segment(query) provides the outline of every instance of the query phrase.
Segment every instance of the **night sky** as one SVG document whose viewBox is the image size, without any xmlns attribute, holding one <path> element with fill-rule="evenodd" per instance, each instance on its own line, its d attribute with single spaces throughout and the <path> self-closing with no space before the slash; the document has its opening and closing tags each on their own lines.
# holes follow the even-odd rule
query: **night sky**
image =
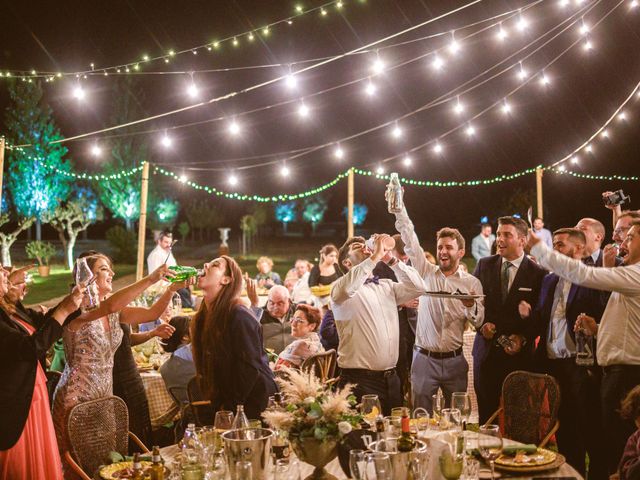
<svg viewBox="0 0 640 480">
<path fill-rule="evenodd" d="M 445 50 L 452 35 L 429 36 L 454 29 L 459 39 L 493 23 L 461 27 L 534 2 L 485 0 L 474 6 L 379 45 L 378 55 L 388 67 L 407 62 L 372 78 L 378 90 L 372 98 L 364 93 L 366 79 L 341 88 L 333 87 L 369 76 L 376 51 L 351 56 L 299 75 L 297 90 L 291 91 L 281 82 L 245 94 L 133 127 L 67 144 L 77 171 L 98 171 L 109 155 L 96 159 L 88 153 L 96 141 L 108 151 L 110 135 L 152 131 L 139 137 L 149 144 L 149 160 L 204 184 L 232 191 L 226 181 L 233 168 L 240 179 L 237 191 L 267 195 L 302 191 L 327 182 L 350 166 L 375 169 L 381 160 L 398 155 L 396 160 L 384 163 L 385 169 L 411 178 L 444 181 L 489 178 L 555 162 L 581 144 L 606 121 L 640 81 L 640 7 L 630 11 L 628 1 L 601 0 L 560 7 L 558 0 L 545 0 L 524 10 L 528 26 L 524 32 L 516 31 L 517 15 L 503 21 L 509 35 L 503 43 L 496 38 L 497 26 L 462 42 L 457 55 Z M 96 70 L 191 47 L 245 32 L 294 14 L 296 2 L 288 1 L 77 1 L 54 2 L 13 1 L 0 4 L 0 70 L 79 71 L 94 63 Z M 332 4 L 324 18 L 318 11 L 272 28 L 268 39 L 239 37 L 237 48 L 227 41 L 214 53 L 185 54 L 144 65 L 141 72 L 193 71 L 201 101 L 240 90 L 287 73 L 292 62 L 338 55 L 418 24 L 467 3 L 459 0 L 347 0 L 339 13 Z M 510 182 L 462 188 L 406 187 L 406 202 L 422 238 L 428 241 L 439 226 L 459 227 L 469 240 L 476 232 L 480 217 L 514 213 L 506 207 L 516 191 L 535 188 L 534 174 Z M 545 220 L 551 229 L 574 224 L 582 215 L 600 218 L 611 233 L 610 216 L 600 200 L 601 191 L 622 188 L 632 195 L 631 207 L 640 207 L 640 190 L 636 182 L 582 180 L 547 172 L 544 179 Z M 75 77 L 43 84 L 45 96 L 65 137 L 113 126 L 111 115 L 115 74 L 90 76 L 81 83 L 88 96 L 82 103 L 72 97 Z M 625 110 L 629 120 L 612 122 L 610 139 L 596 139 L 593 156 L 580 152 L 578 165 L 566 163 L 568 169 L 587 174 L 638 175 L 640 102 L 634 99 Z M 522 67 L 537 78 L 508 99 L 513 111 L 506 116 L 496 107 L 472 121 L 476 134 L 469 140 L 464 128 L 442 138 L 443 154 L 434 154 L 431 144 L 412 152 L 412 166 L 403 165 L 403 153 L 443 135 L 501 99 L 520 84 L 516 68 L 489 80 L 490 76 L 526 57 L 558 31 L 560 23 L 586 7 L 585 23 L 592 26 L 612 11 L 588 36 L 595 48 L 587 53 L 582 40 L 545 71 L 552 83 L 544 88 L 538 80 L 541 68 L 579 39 L 580 21 L 524 61 Z M 191 75 L 135 75 L 141 117 L 155 115 L 194 103 L 185 92 Z M 341 143 L 346 158 L 337 161 L 330 146 L 286 162 L 292 177 L 283 180 L 278 170 L 292 151 L 337 141 L 418 110 L 444 95 L 450 100 L 407 117 L 399 123 L 404 135 L 395 139 L 392 126 Z M 370 178 L 356 178 L 356 201 L 368 205 L 367 229 L 392 229 L 392 221 L 383 198 L 384 183 Z M 346 181 L 325 192 L 330 198 L 329 224 L 342 221 L 347 189 Z M 212 205 L 223 209 L 232 228 L 253 204 L 211 198 Z M 455 114 L 456 93 L 448 93 L 468 82 L 475 89 L 460 96 L 466 111 Z M 303 96 L 311 114 L 304 120 L 297 113 L 300 102 L 263 108 Z M 193 197 L 193 190 L 176 182 L 168 185 L 181 200 Z M 426 54 L 441 47 L 445 65 L 439 73 L 430 66 L 435 56 Z M 204 73 L 196 72 L 267 64 L 282 66 Z M 0 79 L 0 108 L 8 104 L 6 80 Z M 226 129 L 234 116 L 243 129 L 235 138 Z M 159 144 L 166 128 L 174 143 L 168 151 Z M 320 1 L 299 1 L 306 8 L 323 5 Z M 257 168 L 241 168 L 275 160 L 279 162 Z M 200 124 L 175 130 L 171 127 L 191 123 Z M 501 67 L 480 75 L 503 60 Z M 535 39 L 555 28 L 544 40 Z M 312 63 L 293 65 L 294 71 Z"/>
</svg>

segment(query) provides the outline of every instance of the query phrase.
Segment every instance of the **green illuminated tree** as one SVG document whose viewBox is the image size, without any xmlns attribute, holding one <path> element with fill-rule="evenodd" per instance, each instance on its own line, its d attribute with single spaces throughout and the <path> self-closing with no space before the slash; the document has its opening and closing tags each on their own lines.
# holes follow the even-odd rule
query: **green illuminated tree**
<svg viewBox="0 0 640 480">
<path fill-rule="evenodd" d="M 5 112 L 5 124 L 9 143 L 15 145 L 30 145 L 22 149 L 12 149 L 8 151 L 8 174 L 7 183 L 14 207 L 19 217 L 36 218 L 36 239 L 41 240 L 41 224 L 44 216 L 52 211 L 60 201 L 66 200 L 69 194 L 72 179 L 62 174 L 71 171 L 71 163 L 63 158 L 67 153 L 67 148 L 55 142 L 63 138 L 54 121 L 52 110 L 42 99 L 43 93 L 39 82 L 16 81 L 9 85 L 10 103 Z"/>
<path fill-rule="evenodd" d="M 303 219 L 311 224 L 313 233 L 315 234 L 317 226 L 323 219 L 328 207 L 328 200 L 320 195 L 316 195 L 315 197 L 305 198 L 304 202 L 302 215 Z"/>
</svg>

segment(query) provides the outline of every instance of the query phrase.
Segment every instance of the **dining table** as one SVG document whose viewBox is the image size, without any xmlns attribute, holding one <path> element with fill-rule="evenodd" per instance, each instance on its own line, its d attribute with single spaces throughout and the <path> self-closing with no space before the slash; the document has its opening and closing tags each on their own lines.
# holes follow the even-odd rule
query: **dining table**
<svg viewBox="0 0 640 480">
<path fill-rule="evenodd" d="M 167 390 L 165 383 L 160 373 L 157 370 L 139 371 L 147 398 L 152 429 L 157 429 L 176 419 L 179 414 L 180 409 Z"/>
<path fill-rule="evenodd" d="M 537 472 L 534 474 L 524 472 L 520 473 L 511 473 L 501 472 L 496 468 L 496 478 L 528 479 L 539 478 L 556 478 L 584 480 L 582 476 L 572 466 L 565 462 L 557 468 L 552 470 Z M 171 468 L 174 459 L 179 452 L 179 445 L 172 445 L 160 449 L 161 455 L 166 465 Z M 340 480 L 348 479 L 349 477 L 345 474 L 340 465 L 337 457 L 325 466 L 326 471 Z M 432 463 L 437 461 L 432 454 L 429 460 L 430 463 L 428 469 L 430 473 L 427 478 L 431 480 L 444 480 L 437 467 Z M 314 467 L 303 462 L 299 462 L 300 468 L 300 478 L 304 479 L 313 473 Z M 430 452 L 436 451 L 440 447 L 434 442 L 438 442 L 438 435 L 431 435 L 428 440 Z M 490 471 L 488 466 L 482 464 L 480 472 L 480 478 L 490 478 Z M 506 438 L 502 440 L 505 447 L 509 447 L 523 444 Z M 270 461 L 265 478 L 270 480 L 273 476 L 273 465 Z M 446 435 L 451 432 L 437 432 Z M 295 454 L 291 452 L 291 458 L 295 458 Z M 231 478 L 228 474 L 226 478 Z"/>
</svg>

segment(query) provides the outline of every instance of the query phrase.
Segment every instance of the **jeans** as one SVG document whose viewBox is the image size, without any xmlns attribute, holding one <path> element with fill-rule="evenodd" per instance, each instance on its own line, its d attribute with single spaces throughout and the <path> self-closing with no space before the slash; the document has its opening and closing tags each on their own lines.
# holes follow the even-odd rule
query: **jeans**
<svg viewBox="0 0 640 480">
<path fill-rule="evenodd" d="M 391 414 L 391 408 L 403 406 L 403 402 L 400 379 L 394 369 L 383 372 L 358 369 L 342 369 L 338 386 L 342 387 L 348 384 L 356 384 L 353 393 L 359 403 L 363 395 L 368 394 L 377 394 L 381 404 L 383 415 L 387 416 Z"/>
</svg>

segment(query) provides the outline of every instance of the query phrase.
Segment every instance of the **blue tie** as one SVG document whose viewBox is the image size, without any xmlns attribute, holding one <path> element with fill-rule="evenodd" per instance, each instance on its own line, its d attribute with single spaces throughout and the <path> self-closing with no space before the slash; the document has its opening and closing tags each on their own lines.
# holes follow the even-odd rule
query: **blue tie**
<svg viewBox="0 0 640 480">
<path fill-rule="evenodd" d="M 365 284 L 372 283 L 376 284 L 377 286 L 379 283 L 379 276 L 375 275 L 370 278 L 368 278 L 365 280 Z"/>
</svg>

